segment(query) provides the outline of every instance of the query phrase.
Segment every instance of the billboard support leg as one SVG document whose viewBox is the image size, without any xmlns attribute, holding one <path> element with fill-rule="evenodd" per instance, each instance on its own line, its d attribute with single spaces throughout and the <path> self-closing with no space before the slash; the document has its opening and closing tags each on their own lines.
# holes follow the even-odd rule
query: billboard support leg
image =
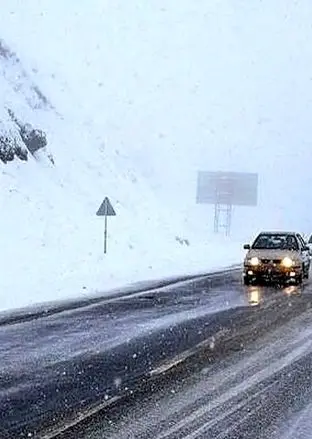
<svg viewBox="0 0 312 439">
<path fill-rule="evenodd" d="M 218 234 L 221 228 L 225 231 L 226 236 L 230 236 L 232 217 L 232 205 L 230 204 L 222 205 L 217 203 L 215 204 L 214 215 L 214 233 Z"/>
<path fill-rule="evenodd" d="M 220 211 L 220 206 L 217 204 L 215 204 L 214 215 L 214 232 L 216 235 L 219 231 L 219 227 Z"/>
<path fill-rule="evenodd" d="M 226 207 L 226 236 L 229 236 L 230 234 L 231 229 L 232 215 L 232 205 L 228 204 Z"/>
</svg>

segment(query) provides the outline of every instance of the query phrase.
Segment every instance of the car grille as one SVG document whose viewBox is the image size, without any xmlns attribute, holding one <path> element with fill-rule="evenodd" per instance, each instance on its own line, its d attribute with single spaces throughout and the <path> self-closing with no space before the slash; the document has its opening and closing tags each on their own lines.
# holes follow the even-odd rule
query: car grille
<svg viewBox="0 0 312 439">
<path fill-rule="evenodd" d="M 261 263 L 266 264 L 280 264 L 282 260 L 280 259 L 261 259 Z"/>
</svg>

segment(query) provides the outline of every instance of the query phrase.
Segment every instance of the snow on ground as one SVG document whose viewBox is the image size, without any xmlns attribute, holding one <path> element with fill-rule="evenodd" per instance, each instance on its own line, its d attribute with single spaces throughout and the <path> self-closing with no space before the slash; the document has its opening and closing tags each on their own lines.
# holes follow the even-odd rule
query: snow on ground
<svg viewBox="0 0 312 439">
<path fill-rule="evenodd" d="M 91 171 L 89 160 L 74 160 L 72 172 L 65 157 L 63 163 L 56 153 L 56 169 L 45 167 L 31 160 L 27 163 L 13 163 L 6 166 L 0 175 L 2 191 L 0 201 L 2 215 L 0 221 L 1 230 L 8 231 L 1 238 L 1 309 L 27 305 L 45 300 L 53 300 L 84 295 L 139 280 L 203 271 L 239 261 L 240 246 L 212 239 L 211 245 L 194 243 L 189 246 L 182 245 L 174 239 L 178 222 L 169 223 L 173 216 L 169 211 L 161 212 L 146 187 L 127 181 L 126 170 L 124 177 L 112 169 L 105 173 L 105 178 L 98 178 L 98 187 L 94 188 L 95 175 L 101 172 L 101 164 Z M 110 194 L 118 216 L 108 219 L 108 253 L 103 255 L 103 219 L 94 215 L 105 194 Z"/>
<path fill-rule="evenodd" d="M 197 2 L 183 0 L 176 6 L 163 1 L 130 4 L 92 0 L 87 2 L 36 0 L 2 0 L 0 19 L 1 35 L 20 59 L 20 63 L 5 62 L 0 58 L 0 88 L 4 98 L 0 106 L 1 130 L 13 132 L 15 128 L 7 116 L 8 107 L 21 119 L 47 133 L 48 149 L 55 161 L 54 167 L 43 150 L 26 162 L 16 160 L 6 165 L 0 163 L 0 228 L 2 232 L 0 246 L 0 310 L 47 300 L 79 296 L 144 279 L 202 271 L 241 262 L 243 241 L 248 240 L 261 228 L 297 228 L 309 231 L 311 223 L 307 198 L 311 180 L 308 164 L 311 158 L 310 134 L 311 90 L 308 38 L 302 39 L 308 32 L 309 21 L 301 21 L 308 14 L 294 2 L 272 11 L 271 1 L 259 2 L 254 6 L 231 7 L 227 1 Z M 234 209 L 232 239 L 212 236 L 213 210 L 207 206 L 195 206 L 197 169 L 260 172 L 259 207 Z M 103 255 L 103 220 L 94 215 L 105 195 L 111 199 L 118 216 L 109 219 L 108 255 Z M 36 91 L 41 90 L 47 98 L 45 106 Z M 294 18 L 293 24 L 285 19 L 288 13 Z M 271 63 L 267 62 L 267 50 L 271 50 Z"/>
<path fill-rule="evenodd" d="M 237 262 L 240 246 L 212 239 L 211 245 L 194 243 L 189 246 L 182 245 L 175 240 L 175 223 L 171 224 L 164 214 L 159 216 L 158 205 L 150 200 L 151 196 L 144 187 L 131 191 L 131 182 L 116 172 L 106 172 L 105 178 L 98 180 L 99 188 L 94 188 L 94 173 L 81 161 L 82 165 L 75 161 L 73 167 L 79 180 L 74 183 L 65 159 L 63 172 L 58 169 L 63 167 L 57 164 L 56 169 L 46 168 L 33 161 L 26 163 L 12 163 L 3 170 L 1 176 L 1 186 L 8 189 L 1 192 L 1 212 L 5 212 L 0 221 L 1 230 L 9 231 L 1 237 L 1 308 L 20 306 L 42 301 L 84 295 L 90 292 L 107 290 L 112 287 L 139 280 L 200 271 Z M 106 193 L 110 195 L 118 216 L 108 219 L 108 254 L 103 255 L 103 219 L 94 216 L 99 204 Z M 95 173 L 101 172 L 99 165 Z"/>
</svg>

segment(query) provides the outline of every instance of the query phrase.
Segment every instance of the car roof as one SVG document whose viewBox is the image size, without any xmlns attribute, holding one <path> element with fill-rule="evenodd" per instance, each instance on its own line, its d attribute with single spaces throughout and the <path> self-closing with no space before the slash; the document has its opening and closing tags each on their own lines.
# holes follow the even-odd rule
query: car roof
<svg viewBox="0 0 312 439">
<path fill-rule="evenodd" d="M 258 234 L 260 235 L 264 234 L 271 235 L 293 235 L 300 234 L 299 232 L 285 231 L 263 231 Z"/>
</svg>

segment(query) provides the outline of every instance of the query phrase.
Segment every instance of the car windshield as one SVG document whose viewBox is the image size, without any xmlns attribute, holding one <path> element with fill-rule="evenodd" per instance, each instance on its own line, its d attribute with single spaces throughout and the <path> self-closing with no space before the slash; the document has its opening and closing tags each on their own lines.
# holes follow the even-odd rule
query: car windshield
<svg viewBox="0 0 312 439">
<path fill-rule="evenodd" d="M 252 247 L 254 249 L 277 249 L 298 250 L 298 243 L 295 236 L 287 234 L 262 234 L 257 237 Z"/>
</svg>

